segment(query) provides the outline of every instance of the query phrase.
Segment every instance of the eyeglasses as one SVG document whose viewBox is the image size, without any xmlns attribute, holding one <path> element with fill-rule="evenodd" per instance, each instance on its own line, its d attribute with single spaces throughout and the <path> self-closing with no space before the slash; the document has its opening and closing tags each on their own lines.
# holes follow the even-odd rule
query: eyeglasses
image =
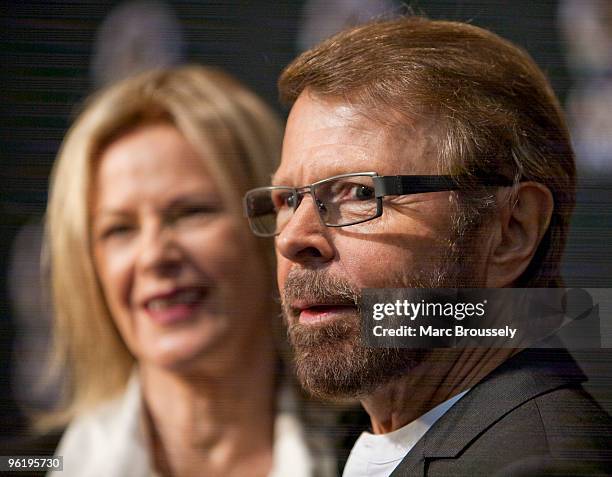
<svg viewBox="0 0 612 477">
<path fill-rule="evenodd" d="M 381 216 L 383 212 L 383 196 L 405 195 L 462 189 L 461 177 L 442 175 L 414 175 L 380 176 L 374 172 L 360 172 L 334 176 L 302 187 L 273 186 L 256 188 L 248 191 L 244 198 L 244 209 L 253 233 L 258 236 L 269 237 L 280 234 L 300 204 L 305 194 L 310 192 L 322 223 L 328 227 L 342 227 L 359 224 Z M 465 180 L 480 186 L 512 186 L 512 180 L 501 176 L 482 178 L 469 176 L 465 176 Z"/>
</svg>

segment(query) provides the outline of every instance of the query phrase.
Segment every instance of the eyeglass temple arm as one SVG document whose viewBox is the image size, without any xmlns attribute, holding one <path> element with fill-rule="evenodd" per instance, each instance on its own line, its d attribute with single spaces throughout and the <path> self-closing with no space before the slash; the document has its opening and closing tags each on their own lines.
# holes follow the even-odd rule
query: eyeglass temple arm
<svg viewBox="0 0 612 477">
<path fill-rule="evenodd" d="M 472 183 L 483 186 L 510 186 L 514 183 L 509 179 L 503 176 L 481 177 L 463 176 L 455 177 L 448 175 L 399 175 L 395 176 L 377 176 L 373 177 L 376 198 L 391 195 L 400 195 L 444 191 L 462 189 L 460 182 L 462 178 L 468 183 Z"/>
</svg>

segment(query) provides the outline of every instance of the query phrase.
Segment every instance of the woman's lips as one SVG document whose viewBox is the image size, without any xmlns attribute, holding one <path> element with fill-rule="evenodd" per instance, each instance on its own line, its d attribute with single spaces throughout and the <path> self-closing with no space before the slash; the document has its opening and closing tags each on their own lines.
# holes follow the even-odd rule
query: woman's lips
<svg viewBox="0 0 612 477">
<path fill-rule="evenodd" d="M 300 324 L 313 324 L 330 320 L 347 314 L 356 312 L 357 308 L 355 305 L 340 305 L 317 305 L 308 307 L 300 310 L 298 318 Z"/>
<path fill-rule="evenodd" d="M 146 301 L 144 308 L 148 316 L 157 324 L 166 325 L 178 323 L 190 320 L 195 316 L 195 312 L 201 305 L 206 295 L 206 290 L 199 288 L 191 288 L 178 290 L 154 297 Z"/>
</svg>

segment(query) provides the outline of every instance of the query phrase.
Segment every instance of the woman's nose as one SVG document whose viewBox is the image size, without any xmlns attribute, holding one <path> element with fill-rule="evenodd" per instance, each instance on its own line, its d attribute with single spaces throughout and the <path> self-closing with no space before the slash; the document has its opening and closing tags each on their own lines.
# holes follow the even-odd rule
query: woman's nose
<svg viewBox="0 0 612 477">
<path fill-rule="evenodd" d="M 150 227 L 147 229 L 143 230 L 138 257 L 138 264 L 142 271 L 165 275 L 171 275 L 176 273 L 180 270 L 184 257 L 181 249 L 179 240 L 174 231 L 167 227 Z"/>
</svg>

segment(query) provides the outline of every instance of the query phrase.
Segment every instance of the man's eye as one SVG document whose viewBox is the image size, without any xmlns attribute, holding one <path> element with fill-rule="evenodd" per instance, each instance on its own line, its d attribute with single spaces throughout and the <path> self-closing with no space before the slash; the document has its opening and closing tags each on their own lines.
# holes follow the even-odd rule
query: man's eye
<svg viewBox="0 0 612 477">
<path fill-rule="evenodd" d="M 274 196 L 273 202 L 276 210 L 279 210 L 285 208 L 294 208 L 295 204 L 295 195 L 289 192 L 281 193 Z"/>
<path fill-rule="evenodd" d="M 356 184 L 354 193 L 356 198 L 359 200 L 369 200 L 375 197 L 375 190 L 370 187 L 362 185 L 357 185 Z"/>
<path fill-rule="evenodd" d="M 340 187 L 334 187 L 333 194 L 336 200 L 345 201 L 350 200 L 363 201 L 372 200 L 375 196 L 375 192 L 373 188 L 362 184 L 352 183 L 342 183 Z"/>
</svg>

